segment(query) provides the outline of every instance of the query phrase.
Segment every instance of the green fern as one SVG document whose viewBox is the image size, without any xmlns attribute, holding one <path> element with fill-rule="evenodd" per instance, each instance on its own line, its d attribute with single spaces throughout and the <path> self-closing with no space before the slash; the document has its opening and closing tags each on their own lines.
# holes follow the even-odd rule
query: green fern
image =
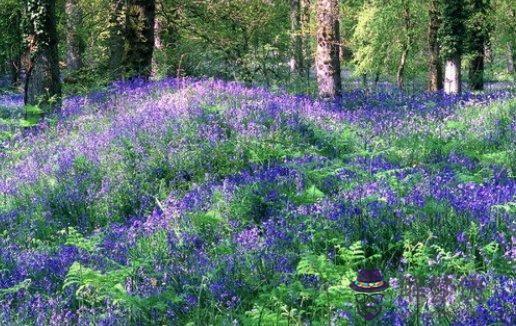
<svg viewBox="0 0 516 326">
<path fill-rule="evenodd" d="M 129 295 L 125 289 L 124 285 L 127 279 L 131 274 L 130 268 L 123 268 L 103 274 L 90 268 L 83 266 L 78 262 L 74 262 L 71 266 L 65 278 L 63 285 L 63 289 L 74 286 L 76 287 L 75 293 L 77 297 L 93 305 L 99 304 L 107 299 L 111 300 L 114 304 L 120 304 L 132 306 L 137 306 L 138 299 Z"/>
<path fill-rule="evenodd" d="M 102 239 L 101 234 L 97 234 L 90 237 L 86 238 L 73 227 L 70 227 L 60 232 L 66 234 L 66 239 L 65 244 L 77 247 L 82 249 L 90 253 L 93 253 L 98 245 L 99 245 Z"/>
</svg>

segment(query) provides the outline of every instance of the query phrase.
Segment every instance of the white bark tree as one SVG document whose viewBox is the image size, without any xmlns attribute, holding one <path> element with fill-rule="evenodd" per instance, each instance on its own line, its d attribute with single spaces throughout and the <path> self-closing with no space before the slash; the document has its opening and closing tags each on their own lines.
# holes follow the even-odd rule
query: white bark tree
<svg viewBox="0 0 516 326">
<path fill-rule="evenodd" d="M 317 22 L 318 26 L 317 31 L 316 70 L 319 90 L 319 96 L 325 98 L 334 98 L 341 95 L 342 89 L 340 73 L 341 74 L 339 54 L 340 44 L 339 21 L 339 5 L 338 0 L 317 0 Z"/>
</svg>

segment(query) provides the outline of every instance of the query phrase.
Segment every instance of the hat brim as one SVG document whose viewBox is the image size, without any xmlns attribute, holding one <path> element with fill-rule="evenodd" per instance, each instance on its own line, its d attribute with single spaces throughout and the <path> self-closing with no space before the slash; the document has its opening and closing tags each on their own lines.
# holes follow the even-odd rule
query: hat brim
<svg viewBox="0 0 516 326">
<path fill-rule="evenodd" d="M 388 288 L 389 288 L 389 284 L 387 282 L 383 282 L 385 283 L 378 287 L 368 288 L 364 288 L 360 287 L 353 283 L 352 283 L 348 286 L 353 290 L 357 292 L 367 293 L 371 293 L 383 291 Z"/>
</svg>

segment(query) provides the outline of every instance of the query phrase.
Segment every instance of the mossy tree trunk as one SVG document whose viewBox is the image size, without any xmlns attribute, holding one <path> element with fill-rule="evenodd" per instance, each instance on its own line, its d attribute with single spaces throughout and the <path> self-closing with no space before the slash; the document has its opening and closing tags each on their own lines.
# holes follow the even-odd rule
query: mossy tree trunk
<svg viewBox="0 0 516 326">
<path fill-rule="evenodd" d="M 482 90 L 484 87 L 485 49 L 488 44 L 489 36 L 491 28 L 490 26 L 488 12 L 490 5 L 490 0 L 469 0 L 469 13 L 468 35 L 469 51 L 472 58 L 469 64 L 469 84 L 472 90 Z"/>
<path fill-rule="evenodd" d="M 447 0 L 442 3 L 442 23 L 439 32 L 439 38 L 442 48 L 442 54 L 445 60 L 444 90 L 446 94 L 461 94 L 461 59 L 463 52 L 465 32 L 464 19 L 464 0 Z"/>
<path fill-rule="evenodd" d="M 152 69 L 152 62 L 154 47 L 155 10 L 155 0 L 130 0 L 127 8 L 126 17 L 126 29 L 125 36 L 127 44 L 127 52 L 125 58 L 125 65 L 128 76 L 138 76 L 146 78 L 150 76 Z"/>
<path fill-rule="evenodd" d="M 26 70 L 25 95 L 25 104 L 37 105 L 38 104 L 45 108 L 52 107 L 53 109 L 60 107 L 61 88 L 58 53 L 58 39 L 56 26 L 55 7 L 55 0 L 28 0 L 25 7 L 26 37 L 28 45 L 28 66 Z"/>
<path fill-rule="evenodd" d="M 109 68 L 112 74 L 113 78 L 118 79 L 124 76 L 124 69 L 122 65 L 124 56 L 124 43 L 125 21 L 125 0 L 110 0 L 111 2 L 110 6 L 111 10 L 109 24 Z"/>
</svg>

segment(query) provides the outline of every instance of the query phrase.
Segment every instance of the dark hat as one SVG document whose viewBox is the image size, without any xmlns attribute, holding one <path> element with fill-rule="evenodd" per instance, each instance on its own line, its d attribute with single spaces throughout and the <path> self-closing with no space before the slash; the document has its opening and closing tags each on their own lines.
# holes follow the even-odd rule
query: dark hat
<svg viewBox="0 0 516 326">
<path fill-rule="evenodd" d="M 389 286 L 388 282 L 383 279 L 381 272 L 377 269 L 361 269 L 358 273 L 357 280 L 352 282 L 350 285 L 350 288 L 358 292 L 364 292 L 368 293 L 373 292 L 379 292 L 384 290 L 388 288 Z"/>
</svg>

